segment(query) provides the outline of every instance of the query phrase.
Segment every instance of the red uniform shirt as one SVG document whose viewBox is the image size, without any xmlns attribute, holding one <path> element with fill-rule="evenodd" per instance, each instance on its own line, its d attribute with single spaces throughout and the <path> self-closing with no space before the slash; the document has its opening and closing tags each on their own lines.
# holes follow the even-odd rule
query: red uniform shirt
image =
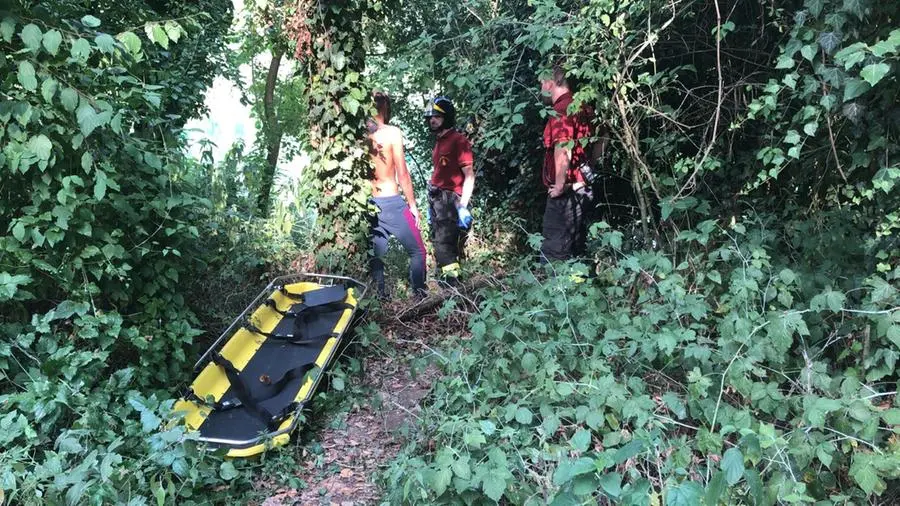
<svg viewBox="0 0 900 506">
<path fill-rule="evenodd" d="M 591 136 L 591 128 L 590 119 L 592 112 L 588 106 L 572 114 L 568 112 L 569 107 L 573 100 L 571 93 L 566 93 L 558 98 L 553 105 L 557 117 L 550 117 L 546 123 L 543 135 L 543 141 L 545 149 L 545 156 L 542 173 L 542 180 L 545 186 L 549 188 L 554 184 L 555 176 L 554 150 L 557 145 L 573 141 L 571 162 L 567 172 L 566 180 L 567 184 L 583 181 L 583 177 L 578 169 L 587 159 L 584 146 L 577 140 Z"/>
<path fill-rule="evenodd" d="M 474 158 L 470 142 L 467 137 L 455 130 L 451 129 L 436 139 L 433 154 L 433 164 L 434 170 L 431 180 L 431 185 L 447 190 L 453 191 L 461 196 L 464 177 L 462 167 L 473 164 Z"/>
</svg>

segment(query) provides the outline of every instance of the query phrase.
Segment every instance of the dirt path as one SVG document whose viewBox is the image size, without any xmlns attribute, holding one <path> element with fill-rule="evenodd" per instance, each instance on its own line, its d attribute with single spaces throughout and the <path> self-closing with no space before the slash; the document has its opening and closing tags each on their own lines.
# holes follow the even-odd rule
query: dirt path
<svg viewBox="0 0 900 506">
<path fill-rule="evenodd" d="M 313 458 L 302 458 L 302 466 L 294 473 L 306 482 L 307 487 L 302 489 L 276 489 L 260 504 L 267 506 L 321 505 L 351 506 L 377 504 L 382 492 L 373 480 L 395 457 L 406 440 L 405 427 L 414 424 L 422 403 L 440 372 L 433 362 L 417 370 L 413 370 L 413 359 L 431 356 L 431 340 L 465 328 L 465 317 L 440 321 L 432 314 L 412 323 L 401 323 L 395 316 L 408 305 L 401 301 L 382 308 L 382 316 L 378 321 L 391 353 L 374 353 L 356 352 L 356 357 L 364 362 L 363 385 L 372 392 L 348 412 L 340 428 L 326 428 L 315 435 L 324 453 Z"/>
</svg>

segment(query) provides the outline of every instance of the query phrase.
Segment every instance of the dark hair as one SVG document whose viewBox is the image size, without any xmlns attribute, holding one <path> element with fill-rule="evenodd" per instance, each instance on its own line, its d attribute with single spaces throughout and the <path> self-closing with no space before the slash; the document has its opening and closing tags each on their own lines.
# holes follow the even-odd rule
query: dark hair
<svg viewBox="0 0 900 506">
<path fill-rule="evenodd" d="M 373 96 L 376 110 L 381 115 L 384 122 L 389 123 L 391 116 L 391 102 L 390 98 L 386 93 L 379 91 L 374 91 Z"/>
<path fill-rule="evenodd" d="M 577 79 L 570 75 L 568 75 L 564 67 L 566 61 L 561 59 L 553 63 L 552 68 L 552 79 L 557 86 L 566 86 L 570 91 L 575 92 L 578 86 Z"/>
</svg>

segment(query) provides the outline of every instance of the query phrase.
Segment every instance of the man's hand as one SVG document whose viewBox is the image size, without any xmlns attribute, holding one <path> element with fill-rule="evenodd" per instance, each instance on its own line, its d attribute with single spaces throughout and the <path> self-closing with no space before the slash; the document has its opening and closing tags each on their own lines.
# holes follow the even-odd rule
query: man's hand
<svg viewBox="0 0 900 506">
<path fill-rule="evenodd" d="M 565 190 L 565 184 L 555 184 L 548 190 L 548 194 L 550 198 L 559 198 L 564 194 Z"/>
<path fill-rule="evenodd" d="M 410 212 L 414 219 L 417 228 L 421 228 L 421 222 L 420 215 L 417 208 L 415 207 L 411 207 Z"/>
<path fill-rule="evenodd" d="M 458 216 L 458 227 L 462 229 L 467 230 L 471 226 L 473 219 L 471 214 L 466 207 L 460 206 L 462 207 L 457 208 Z"/>
</svg>

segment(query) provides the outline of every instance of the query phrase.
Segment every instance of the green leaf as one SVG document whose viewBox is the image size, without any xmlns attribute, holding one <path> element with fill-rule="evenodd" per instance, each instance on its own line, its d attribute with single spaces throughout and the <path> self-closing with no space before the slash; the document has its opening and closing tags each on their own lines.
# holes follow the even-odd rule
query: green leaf
<svg viewBox="0 0 900 506">
<path fill-rule="evenodd" d="M 818 121 L 812 121 L 805 124 L 803 128 L 804 133 L 809 136 L 815 136 L 818 128 Z"/>
<path fill-rule="evenodd" d="M 140 53 L 142 44 L 140 39 L 135 33 L 128 31 L 129 32 L 124 32 L 117 35 L 117 38 L 125 47 L 131 55 L 136 55 Z"/>
<path fill-rule="evenodd" d="M 667 488 L 665 506 L 697 506 L 700 502 L 703 495 L 703 489 L 698 483 L 691 481 L 685 481 L 677 486 L 669 488 Z"/>
<path fill-rule="evenodd" d="M 452 470 L 448 467 L 444 467 L 437 470 L 432 473 L 431 482 L 431 487 L 435 492 L 436 496 L 441 496 L 446 491 L 452 480 L 453 474 Z"/>
<path fill-rule="evenodd" d="M 824 426 L 826 415 L 841 408 L 843 404 L 838 400 L 811 396 L 807 396 L 804 400 L 805 415 L 811 426 L 818 427 Z"/>
<path fill-rule="evenodd" d="M 515 420 L 521 424 L 528 425 L 532 424 L 533 418 L 533 414 L 528 408 L 524 407 L 519 407 L 515 413 Z"/>
<path fill-rule="evenodd" d="M 157 416 L 150 409 L 144 409 L 140 411 L 140 419 L 142 426 L 143 432 L 149 433 L 155 431 L 163 421 Z"/>
<path fill-rule="evenodd" d="M 30 151 L 36 155 L 39 160 L 47 162 L 52 154 L 52 143 L 48 137 L 44 134 L 40 134 L 29 139 L 27 146 Z"/>
<path fill-rule="evenodd" d="M 874 45 L 870 48 L 873 55 L 877 57 L 883 57 L 890 53 L 896 53 L 900 47 L 900 40 L 896 41 L 892 41 L 891 39 L 880 41 Z"/>
<path fill-rule="evenodd" d="M 28 91 L 35 91 L 37 88 L 37 80 L 35 74 L 35 69 L 31 63 L 27 61 L 21 61 L 18 66 L 17 79 L 20 85 Z"/>
<path fill-rule="evenodd" d="M 606 474 L 600 477 L 599 481 L 601 487 L 606 494 L 613 498 L 618 498 L 621 493 L 622 474 L 613 472 Z"/>
<path fill-rule="evenodd" d="M 95 37 L 95 45 L 99 48 L 101 52 L 112 54 L 115 49 L 116 43 L 114 38 L 108 34 L 102 33 Z"/>
<path fill-rule="evenodd" d="M 885 411 L 881 413 L 881 417 L 887 424 L 892 425 L 900 425 L 900 408 L 893 408 Z"/>
<path fill-rule="evenodd" d="M 451 464 L 454 474 L 460 478 L 464 480 L 470 479 L 471 475 L 471 471 L 469 462 L 471 457 L 467 456 L 463 456 L 456 460 Z"/>
<path fill-rule="evenodd" d="M 167 37 L 173 42 L 177 43 L 179 39 L 183 32 L 181 26 L 176 22 L 171 20 L 166 22 L 164 27 Z"/>
<path fill-rule="evenodd" d="M 88 41 L 82 38 L 77 38 L 72 44 L 70 51 L 71 58 L 78 63 L 85 63 L 90 57 L 92 50 Z"/>
<path fill-rule="evenodd" d="M 843 66 L 845 70 L 849 70 L 853 66 L 865 59 L 867 55 L 866 50 L 868 48 L 867 44 L 861 42 L 857 42 L 843 48 L 834 55 L 834 60 L 836 64 Z"/>
<path fill-rule="evenodd" d="M 591 435 L 590 431 L 580 429 L 575 432 L 569 443 L 578 451 L 583 453 L 587 450 L 591 442 Z"/>
<path fill-rule="evenodd" d="M 44 34 L 42 42 L 45 49 L 48 53 L 54 56 L 58 55 L 58 50 L 62 40 L 62 36 L 60 32 L 54 29 Z"/>
<path fill-rule="evenodd" d="M 24 225 L 21 221 L 17 221 L 15 226 L 13 227 L 12 232 L 13 236 L 17 241 L 22 242 L 25 236 L 25 230 Z"/>
<path fill-rule="evenodd" d="M 507 486 L 505 473 L 500 470 L 492 468 L 483 477 L 482 486 L 484 493 L 494 501 L 499 501 L 503 495 Z"/>
<path fill-rule="evenodd" d="M 844 0 L 842 10 L 855 15 L 861 20 L 863 19 L 865 10 L 861 0 Z"/>
<path fill-rule="evenodd" d="M 331 63 L 335 70 L 340 72 L 344 67 L 346 62 L 346 58 L 344 53 L 340 51 L 336 51 L 332 53 L 332 54 L 330 59 Z"/>
<path fill-rule="evenodd" d="M 821 462 L 827 467 L 831 465 L 833 458 L 832 454 L 834 453 L 835 449 L 832 443 L 824 442 L 816 447 L 816 455 Z"/>
<path fill-rule="evenodd" d="M 789 56 L 785 55 L 781 55 L 778 59 L 776 63 L 776 69 L 792 69 L 795 65 L 795 61 Z"/>
<path fill-rule="evenodd" d="M 843 98 L 844 103 L 845 102 L 852 100 L 867 92 L 871 87 L 868 83 L 862 80 L 854 78 L 848 78 L 845 83 Z"/>
<path fill-rule="evenodd" d="M 687 416 L 686 407 L 678 395 L 672 392 L 667 392 L 661 397 L 666 406 L 678 419 L 682 419 Z"/>
<path fill-rule="evenodd" d="M 111 117 L 111 113 L 107 110 L 98 114 L 90 104 L 82 102 L 75 113 L 83 136 L 87 137 L 97 128 L 107 124 Z"/>
<path fill-rule="evenodd" d="M 728 449 L 723 456 L 720 466 L 725 475 L 727 483 L 733 486 L 741 480 L 744 470 L 743 456 L 740 449 L 732 447 Z"/>
<path fill-rule="evenodd" d="M 156 23 L 147 23 L 145 26 L 145 32 L 148 38 L 153 42 L 159 45 L 165 49 L 168 49 L 168 44 L 169 40 L 163 27 Z"/>
<path fill-rule="evenodd" d="M 575 461 L 566 459 L 560 462 L 553 474 L 553 483 L 559 487 L 571 481 L 574 477 L 595 472 L 598 467 L 592 458 L 582 457 Z"/>
<path fill-rule="evenodd" d="M 849 472 L 849 474 L 866 494 L 881 493 L 886 486 L 883 480 L 877 475 L 875 467 L 872 461 L 872 455 L 858 452 L 853 454 L 853 460 Z"/>
<path fill-rule="evenodd" d="M 818 18 L 821 14 L 824 7 L 824 0 L 806 0 L 804 4 L 805 6 L 813 17 Z"/>
<path fill-rule="evenodd" d="M 60 96 L 60 101 L 63 106 L 66 110 L 70 112 L 75 110 L 78 106 L 79 102 L 79 97 L 77 92 L 72 88 L 66 88 L 61 91 Z"/>
<path fill-rule="evenodd" d="M 820 33 L 818 40 L 819 45 L 827 54 L 831 54 L 837 47 L 841 41 L 841 37 L 840 33 L 833 31 L 829 32 L 824 32 Z"/>
<path fill-rule="evenodd" d="M 816 55 L 817 51 L 817 46 L 809 44 L 805 45 L 801 48 L 801 54 L 805 59 L 809 61 L 813 61 Z"/>
<path fill-rule="evenodd" d="M 480 420 L 479 424 L 483 433 L 488 436 L 492 435 L 496 431 L 496 427 L 494 423 L 489 420 Z"/>
<path fill-rule="evenodd" d="M 92 169 L 93 163 L 93 155 L 89 152 L 84 152 L 81 158 L 81 167 L 86 173 L 90 173 Z"/>
<path fill-rule="evenodd" d="M 89 28 L 96 28 L 101 25 L 101 21 L 97 18 L 91 15 L 86 15 L 81 18 L 81 23 L 85 26 Z"/>
<path fill-rule="evenodd" d="M 644 445 L 644 440 L 633 440 L 623 447 L 617 450 L 614 456 L 614 460 L 616 464 L 620 464 L 642 452 Z"/>
<path fill-rule="evenodd" d="M 865 66 L 860 73 L 860 75 L 870 86 L 874 86 L 884 78 L 891 69 L 890 65 L 883 63 L 877 63 Z"/>
<path fill-rule="evenodd" d="M 41 92 L 42 96 L 47 103 L 52 103 L 53 98 L 58 88 L 58 83 L 55 79 L 51 78 L 46 78 L 43 82 L 41 86 Z"/>
<path fill-rule="evenodd" d="M 797 278 L 795 273 L 789 269 L 784 268 L 779 273 L 779 277 L 781 281 L 787 285 L 791 285 L 795 282 Z"/>
<path fill-rule="evenodd" d="M 220 466 L 219 475 L 223 480 L 230 481 L 239 476 L 240 473 L 238 472 L 233 463 L 229 461 L 224 461 Z"/>
<path fill-rule="evenodd" d="M 24 286 L 31 282 L 32 278 L 26 275 L 11 275 L 6 272 L 0 272 L 0 302 L 13 299 L 18 291 L 18 286 Z M 21 234 L 24 236 L 24 229 Z"/>
<path fill-rule="evenodd" d="M 725 473 L 721 471 L 717 471 L 713 476 L 709 482 L 707 488 L 704 500 L 704 504 L 707 506 L 718 506 L 721 497 L 726 488 L 726 484 Z"/>
<path fill-rule="evenodd" d="M 29 24 L 23 27 L 20 33 L 20 37 L 27 48 L 32 51 L 37 51 L 41 46 L 43 34 L 39 27 L 34 24 Z"/>
<path fill-rule="evenodd" d="M 11 42 L 15 32 L 15 20 L 11 18 L 7 17 L 0 21 L 0 35 L 5 42 Z"/>
<path fill-rule="evenodd" d="M 536 371 L 538 363 L 537 357 L 534 353 L 528 352 L 522 356 L 521 363 L 522 369 L 527 372 L 532 374 Z"/>
</svg>

